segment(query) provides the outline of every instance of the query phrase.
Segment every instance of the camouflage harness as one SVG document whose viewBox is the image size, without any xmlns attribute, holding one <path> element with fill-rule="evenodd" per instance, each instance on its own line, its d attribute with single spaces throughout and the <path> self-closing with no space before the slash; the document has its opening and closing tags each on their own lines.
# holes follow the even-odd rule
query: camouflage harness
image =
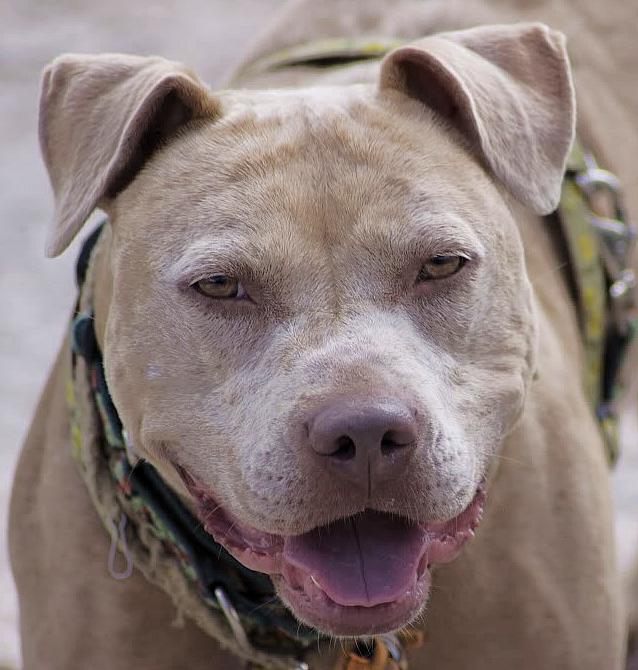
<svg viewBox="0 0 638 670">
<path fill-rule="evenodd" d="M 620 182 L 612 173 L 599 167 L 592 155 L 588 153 L 576 142 L 569 157 L 559 205 L 556 214 L 569 260 L 569 277 L 573 295 L 578 309 L 584 353 L 583 382 L 586 394 L 598 420 L 610 466 L 616 463 L 619 454 L 617 406 L 623 392 L 621 373 L 629 348 L 638 331 L 638 302 L 635 273 L 630 266 L 636 240 L 636 230 L 627 220 L 622 204 Z M 600 209 L 611 215 L 598 214 Z"/>
</svg>

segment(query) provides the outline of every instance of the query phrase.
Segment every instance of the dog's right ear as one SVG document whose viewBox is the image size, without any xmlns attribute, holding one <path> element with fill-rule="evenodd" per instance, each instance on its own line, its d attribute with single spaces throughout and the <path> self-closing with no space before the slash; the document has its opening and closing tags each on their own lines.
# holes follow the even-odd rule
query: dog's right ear
<svg viewBox="0 0 638 670">
<path fill-rule="evenodd" d="M 181 126 L 193 119 L 213 118 L 219 115 L 219 106 L 206 87 L 190 72 L 180 64 L 160 58 L 107 54 L 103 55 L 64 55 L 53 61 L 44 71 L 40 104 L 39 132 L 41 148 L 53 188 L 55 200 L 55 217 L 48 235 L 46 251 L 48 257 L 59 255 L 67 247 L 95 207 L 113 197 L 127 186 L 154 150 Z"/>
</svg>

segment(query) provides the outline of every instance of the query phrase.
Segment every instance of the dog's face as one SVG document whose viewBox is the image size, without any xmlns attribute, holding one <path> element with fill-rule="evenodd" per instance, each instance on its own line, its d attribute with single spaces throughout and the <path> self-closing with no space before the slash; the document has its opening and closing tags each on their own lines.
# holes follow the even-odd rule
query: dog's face
<svg viewBox="0 0 638 670">
<path fill-rule="evenodd" d="M 326 91 L 336 104 L 318 103 L 301 92 L 282 100 L 253 96 L 231 101 L 219 122 L 189 132 L 162 152 L 119 199 L 114 210 L 113 294 L 105 340 L 106 371 L 116 404 L 143 455 L 182 467 L 238 523 L 279 536 L 295 536 L 371 509 L 421 524 L 454 518 L 471 504 L 491 458 L 521 407 L 533 360 L 534 321 L 520 243 L 509 211 L 491 180 L 420 108 L 401 110 L 394 97 Z M 379 427 L 377 441 L 356 421 L 359 414 Z M 370 551 L 388 551 L 372 529 Z M 304 610 L 304 618 L 339 632 L 339 625 L 315 619 Z M 338 601 L 339 585 L 328 583 L 333 598 Z"/>
<path fill-rule="evenodd" d="M 213 120 L 190 120 L 131 175 L 106 200 L 113 231 L 110 253 L 112 286 L 104 336 L 105 369 L 113 398 L 136 448 L 191 500 L 210 532 L 247 566 L 271 574 L 280 594 L 300 620 L 336 635 L 369 634 L 401 627 L 417 615 L 427 599 L 430 566 L 454 558 L 479 521 L 484 483 L 492 458 L 522 409 L 534 363 L 535 325 L 532 293 L 525 271 L 522 246 L 502 187 L 480 164 L 461 123 L 445 124 L 439 103 L 427 106 L 396 84 L 401 56 L 385 62 L 381 85 L 271 92 L 230 92 L 215 97 Z M 499 165 L 486 153 L 494 174 Z"/>
</svg>

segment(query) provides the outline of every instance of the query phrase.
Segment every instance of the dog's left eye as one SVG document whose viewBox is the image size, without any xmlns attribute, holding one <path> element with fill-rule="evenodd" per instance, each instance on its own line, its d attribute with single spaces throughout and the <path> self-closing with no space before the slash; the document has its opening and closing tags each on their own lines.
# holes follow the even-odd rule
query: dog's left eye
<svg viewBox="0 0 638 670">
<path fill-rule="evenodd" d="M 216 274 L 197 281 L 191 285 L 198 292 L 207 297 L 221 299 L 243 298 L 247 296 L 245 289 L 239 281 L 235 278 L 220 274 Z"/>
<path fill-rule="evenodd" d="M 423 264 L 418 276 L 417 281 L 424 281 L 442 279 L 450 276 L 458 272 L 464 266 L 467 261 L 466 257 L 455 255 L 438 255 L 431 258 Z"/>
</svg>

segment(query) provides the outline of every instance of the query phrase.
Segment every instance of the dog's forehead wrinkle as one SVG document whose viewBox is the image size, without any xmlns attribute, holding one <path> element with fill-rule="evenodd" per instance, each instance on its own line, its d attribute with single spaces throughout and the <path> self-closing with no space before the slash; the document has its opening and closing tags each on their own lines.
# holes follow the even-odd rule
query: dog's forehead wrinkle
<svg viewBox="0 0 638 670">
<path fill-rule="evenodd" d="M 455 172 L 445 159 L 442 163 L 437 149 L 408 148 L 397 142 L 394 136 L 382 133 L 370 140 L 368 119 L 355 119 L 352 114 L 330 114 L 335 123 L 309 123 L 307 114 L 289 124 L 260 121 L 252 123 L 240 133 L 241 137 L 229 144 L 223 132 L 212 126 L 193 136 L 183 138 L 177 150 L 180 155 L 178 162 L 173 160 L 169 174 L 174 172 L 173 164 L 189 164 L 192 173 L 201 173 L 200 160 L 205 163 L 204 179 L 211 180 L 211 187 L 205 188 L 200 175 L 185 194 L 191 211 L 199 209 L 202 222 L 208 214 L 221 210 L 234 211 L 233 218 L 258 235 L 271 229 L 279 234 L 284 230 L 279 222 L 274 226 L 272 219 L 285 211 L 303 233 L 314 234 L 325 244 L 343 243 L 349 229 L 360 220 L 377 218 L 380 224 L 396 226 L 405 216 L 405 209 L 415 214 L 435 206 L 454 208 L 457 200 L 460 209 L 466 208 L 468 186 L 476 172 L 471 170 L 467 179 L 462 175 L 454 182 Z M 371 210 L 380 211 L 385 207 L 389 218 L 369 216 Z M 179 225 L 178 208 L 174 201 L 172 205 Z M 220 142 L 225 151 L 215 151 Z M 454 183 L 454 191 L 450 194 L 449 183 Z M 427 187 L 422 185 L 427 177 Z"/>
<path fill-rule="evenodd" d="M 380 103 L 370 95 L 361 95 L 347 87 L 342 89 L 307 89 L 299 91 L 290 91 L 281 99 L 268 92 L 252 92 L 235 96 L 235 104 L 228 104 L 228 113 L 209 127 L 211 136 L 220 149 L 232 149 L 232 153 L 247 157 L 258 166 L 260 154 L 276 156 L 281 154 L 272 150 L 276 145 L 280 152 L 282 147 L 296 146 L 305 160 L 313 160 L 313 154 L 318 157 L 326 147 L 336 151 L 350 151 L 359 160 L 366 151 L 375 159 L 378 153 L 385 154 L 385 159 L 394 152 L 393 160 L 404 169 L 409 169 L 410 153 L 425 156 L 431 151 L 426 138 L 431 136 L 439 149 L 452 142 L 441 138 L 434 129 L 422 124 L 423 119 L 414 119 L 412 123 L 401 117 L 396 109 Z M 330 161 L 318 161 L 324 169 L 330 165 Z M 260 101 L 269 101 L 265 107 L 260 107 Z"/>
<path fill-rule="evenodd" d="M 229 271 L 240 261 L 250 258 L 251 254 L 249 248 L 252 239 L 243 232 L 239 238 L 233 226 L 219 229 L 214 225 L 216 232 L 193 240 L 182 250 L 178 257 L 164 267 L 163 274 L 166 279 L 177 280 L 182 276 L 207 270 L 224 270 Z M 241 228 L 241 224 L 237 224 L 236 228 Z"/>
<path fill-rule="evenodd" d="M 388 287 L 409 268 L 414 259 L 423 261 L 432 256 L 443 253 L 464 253 L 473 258 L 483 258 L 483 244 L 462 227 L 438 222 L 434 225 L 416 224 L 397 225 L 397 232 L 385 224 L 366 220 L 353 229 L 353 235 L 335 235 L 322 226 L 323 235 L 310 251 L 303 242 L 306 237 L 303 229 L 290 230 L 288 242 L 284 237 L 273 239 L 262 233 L 248 234 L 226 231 L 199 239 L 189 245 L 179 257 L 163 266 L 162 279 L 169 282 L 194 281 L 210 274 L 224 274 L 268 283 L 269 288 L 281 293 L 286 285 L 290 288 L 286 298 L 295 302 L 297 310 L 315 310 L 338 319 L 346 300 L 361 306 L 365 297 L 384 296 Z M 295 291 L 292 287 L 298 276 L 313 277 L 312 290 Z M 314 233 L 310 239 L 318 240 Z"/>
<path fill-rule="evenodd" d="M 247 263 L 284 268 L 286 262 L 307 254 L 321 260 L 334 277 L 334 259 L 337 252 L 348 255 L 360 249 L 378 255 L 396 249 L 402 259 L 411 245 L 415 250 L 425 242 L 449 251 L 459 248 L 480 253 L 481 247 L 475 228 L 469 224 L 464 211 L 454 212 L 455 205 L 453 197 L 444 203 L 423 184 L 414 185 L 402 175 L 389 174 L 375 166 L 360 165 L 342 171 L 340 180 L 318 172 L 315 179 L 302 175 L 307 166 L 302 166 L 298 175 L 246 175 L 240 184 L 231 184 L 206 194 L 190 204 L 188 246 L 181 258 L 171 264 L 173 272 L 196 270 L 198 265 L 210 265 L 216 258 L 231 264 L 235 258 L 243 257 Z M 169 225 L 184 226 L 177 217 Z M 249 198 L 240 196 L 243 192 L 251 194 Z"/>
</svg>

